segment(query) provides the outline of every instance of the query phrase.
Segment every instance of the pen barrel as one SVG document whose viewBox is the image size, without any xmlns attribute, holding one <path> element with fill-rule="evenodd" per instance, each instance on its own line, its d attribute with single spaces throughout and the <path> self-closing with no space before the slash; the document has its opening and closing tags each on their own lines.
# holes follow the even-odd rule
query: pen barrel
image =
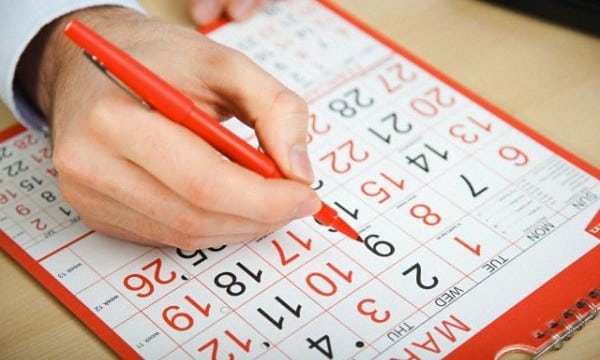
<svg viewBox="0 0 600 360">
<path fill-rule="evenodd" d="M 266 178 L 284 178 L 276 163 L 267 155 L 252 146 L 240 138 L 213 118 L 208 115 L 198 108 L 194 108 L 188 115 L 187 119 L 183 125 L 201 137 L 213 147 L 234 162 L 261 175 Z"/>
</svg>

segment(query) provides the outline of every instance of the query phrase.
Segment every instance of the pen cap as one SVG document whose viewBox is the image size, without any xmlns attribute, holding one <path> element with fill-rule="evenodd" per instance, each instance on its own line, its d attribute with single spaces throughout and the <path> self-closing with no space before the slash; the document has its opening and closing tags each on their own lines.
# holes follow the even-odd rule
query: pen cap
<svg viewBox="0 0 600 360">
<path fill-rule="evenodd" d="M 78 21 L 72 19 L 66 26 L 64 30 L 65 35 L 87 52 L 103 67 L 152 107 L 167 117 L 179 123 L 184 121 L 193 107 L 193 102 L 147 68 L 123 51 L 118 48 Z"/>
</svg>

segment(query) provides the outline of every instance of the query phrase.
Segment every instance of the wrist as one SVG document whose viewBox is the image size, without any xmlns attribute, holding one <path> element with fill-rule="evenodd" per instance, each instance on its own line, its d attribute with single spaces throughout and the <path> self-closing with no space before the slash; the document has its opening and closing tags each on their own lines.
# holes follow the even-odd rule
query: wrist
<svg viewBox="0 0 600 360">
<path fill-rule="evenodd" d="M 71 19 L 76 18 L 84 22 L 93 28 L 109 34 L 116 31 L 115 22 L 122 22 L 139 21 L 145 17 L 131 9 L 113 6 L 100 6 L 80 10 L 67 14 L 55 20 L 43 27 L 27 46 L 19 61 L 15 75 L 15 85 L 22 89 L 30 102 L 36 106 L 47 121 L 52 122 L 52 118 L 56 115 L 56 107 L 57 101 L 65 92 L 70 91 L 77 86 L 75 79 L 85 75 L 87 63 L 81 54 L 81 50 L 72 44 L 63 34 L 63 29 Z"/>
</svg>

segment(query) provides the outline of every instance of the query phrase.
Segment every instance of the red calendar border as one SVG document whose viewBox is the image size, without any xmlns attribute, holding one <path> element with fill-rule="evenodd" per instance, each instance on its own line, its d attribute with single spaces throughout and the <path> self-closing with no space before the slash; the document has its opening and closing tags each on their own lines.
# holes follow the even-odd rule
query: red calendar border
<svg viewBox="0 0 600 360">
<path fill-rule="evenodd" d="M 587 284 L 588 280 L 594 278 L 589 276 L 597 268 L 596 259 L 600 257 L 600 246 L 597 246 L 525 298 L 450 354 L 448 358 L 457 359 L 469 357 L 473 354 L 493 358 L 502 347 L 515 343 L 525 344 L 531 338 L 531 332 L 537 327 L 542 329 L 548 319 L 553 319 L 560 310 L 576 301 L 572 296 L 585 294 L 595 284 Z M 596 178 L 600 178 L 600 170 L 498 108 L 380 33 L 356 18 L 344 9 L 328 0 L 316 0 L 380 42 L 413 62 L 525 134 Z M 124 358 L 140 358 L 137 352 L 132 348 L 74 295 L 6 235 L 0 231 L 0 247 L 18 263 L 24 267 L 36 280 L 58 299 L 117 354 Z M 26 130 L 22 125 L 15 124 L 0 133 L 0 142 Z M 206 34 L 228 22 L 222 20 L 200 30 Z"/>
</svg>

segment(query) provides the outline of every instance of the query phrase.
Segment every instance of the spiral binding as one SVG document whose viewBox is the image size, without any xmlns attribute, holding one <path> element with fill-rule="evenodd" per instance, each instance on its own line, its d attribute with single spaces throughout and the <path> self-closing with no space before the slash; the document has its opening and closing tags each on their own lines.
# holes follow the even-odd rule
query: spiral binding
<svg viewBox="0 0 600 360">
<path fill-rule="evenodd" d="M 531 359 L 538 359 L 549 351 L 560 349 L 565 341 L 570 340 L 575 333 L 580 330 L 589 322 L 595 318 L 600 312 L 600 288 L 595 288 L 588 293 L 587 296 L 575 302 L 574 306 L 564 311 L 560 319 L 551 321 L 547 324 L 547 328 L 534 332 L 533 337 L 540 340 L 547 339 L 537 350 Z"/>
</svg>

